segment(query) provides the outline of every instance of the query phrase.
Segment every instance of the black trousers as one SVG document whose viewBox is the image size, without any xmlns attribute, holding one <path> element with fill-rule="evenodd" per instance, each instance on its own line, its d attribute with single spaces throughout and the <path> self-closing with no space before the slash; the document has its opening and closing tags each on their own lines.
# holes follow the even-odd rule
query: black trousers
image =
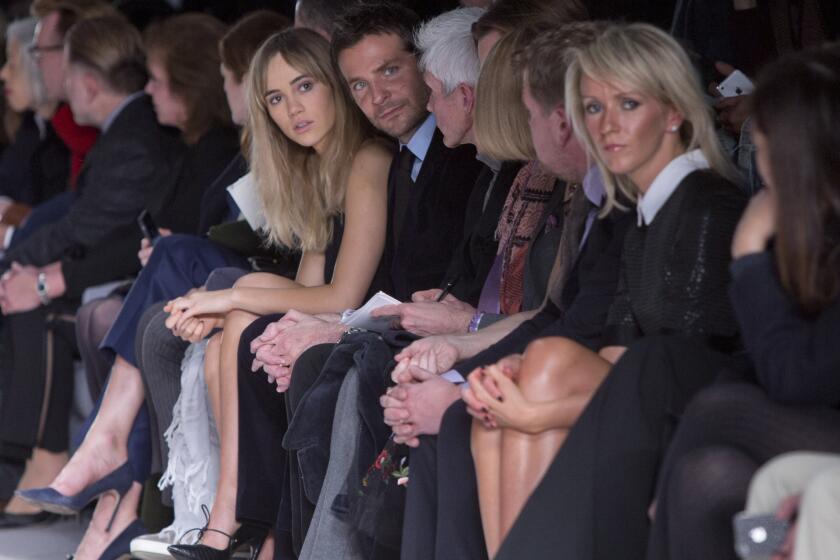
<svg viewBox="0 0 840 560">
<path fill-rule="evenodd" d="M 286 451 L 282 446 L 282 441 L 297 405 L 310 386 L 315 382 L 326 359 L 334 345 L 329 344 L 318 345 L 305 351 L 296 361 L 289 389 L 283 394 L 276 392 L 275 385 L 267 382 L 265 372 L 251 372 L 253 356 L 250 350 L 250 342 L 262 333 L 269 324 L 278 320 L 282 315 L 271 315 L 257 319 L 243 331 L 238 350 L 239 428 L 239 469 L 236 513 L 239 520 L 275 529 L 278 541 L 291 540 L 277 547 L 278 551 L 288 546 L 299 553 L 315 508 L 317 496 L 313 499 L 306 495 L 302 481 L 303 476 L 294 453 Z"/>
<path fill-rule="evenodd" d="M 401 560 L 446 560 L 456 558 L 482 560 L 487 558 L 479 508 L 475 470 L 470 448 L 470 436 L 472 420 L 461 400 L 446 409 L 438 436 L 422 436 L 420 446 L 410 452 L 410 480 L 408 484 L 401 553 Z"/>
<path fill-rule="evenodd" d="M 73 394 L 74 358 L 78 355 L 73 321 L 78 301 L 57 300 L 50 305 L 27 312 L 4 317 L 0 339 L 0 458 L 12 460 L 26 460 L 35 446 L 53 452 L 67 451 L 69 442 L 68 423 Z"/>
<path fill-rule="evenodd" d="M 759 386 L 751 383 L 716 383 L 702 391 L 692 400 L 674 437 L 661 470 L 657 490 L 656 518 L 651 531 L 647 554 L 647 560 L 736 559 L 732 527 L 732 516 L 744 508 L 750 481 L 760 466 L 780 454 L 793 451 L 840 453 L 840 409 L 823 406 L 788 406 L 773 402 Z"/>
<path fill-rule="evenodd" d="M 644 557 L 649 526 L 647 511 L 652 499 L 659 465 L 678 421 L 691 397 L 714 380 L 718 371 L 732 363 L 732 358 L 714 351 L 690 338 L 676 335 L 646 338 L 630 347 L 595 394 L 522 511 L 496 556 L 496 560 L 573 558 L 578 560 Z"/>
<path fill-rule="evenodd" d="M 253 356 L 250 350 L 250 342 L 262 333 L 275 316 L 267 316 L 256 320 L 244 330 L 240 339 L 238 354 L 239 429 L 239 458 L 237 501 L 236 510 L 238 519 L 267 527 L 274 527 L 286 483 L 283 475 L 286 463 L 286 453 L 282 447 L 282 438 L 285 433 L 286 418 L 283 394 L 276 393 L 274 384 L 268 383 L 264 372 L 251 372 Z"/>
</svg>

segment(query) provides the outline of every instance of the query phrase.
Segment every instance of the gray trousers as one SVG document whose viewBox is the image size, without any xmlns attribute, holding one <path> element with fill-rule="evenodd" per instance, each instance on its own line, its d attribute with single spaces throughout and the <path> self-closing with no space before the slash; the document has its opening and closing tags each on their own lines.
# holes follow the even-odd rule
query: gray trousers
<svg viewBox="0 0 840 560">
<path fill-rule="evenodd" d="M 793 556 L 797 560 L 828 560 L 840 557 L 840 455 L 834 454 L 806 452 L 797 452 L 780 456 L 768 463 L 756 474 L 751 483 L 746 511 L 751 514 L 768 513 L 774 512 L 781 502 L 789 496 L 801 494 Z"/>
<path fill-rule="evenodd" d="M 361 421 L 357 409 L 359 389 L 358 375 L 355 368 L 350 368 L 342 384 L 336 406 L 331 438 L 329 465 L 310 526 L 307 532 L 299 560 L 361 560 L 362 556 L 356 551 L 351 538 L 351 530 L 349 524 L 339 519 L 332 511 L 331 507 L 336 496 L 343 491 L 349 470 L 355 455 L 355 446 L 361 426 Z"/>
<path fill-rule="evenodd" d="M 159 473 L 165 469 L 168 461 L 168 449 L 163 435 L 172 422 L 172 409 L 180 393 L 181 385 L 181 366 L 188 343 L 174 336 L 164 324 L 168 314 L 163 311 L 164 301 L 147 308 L 140 320 L 135 341 L 135 353 L 146 391 L 146 402 L 150 418 L 152 453 L 152 472 Z M 168 491 L 165 495 L 165 502 L 169 499 Z"/>
</svg>

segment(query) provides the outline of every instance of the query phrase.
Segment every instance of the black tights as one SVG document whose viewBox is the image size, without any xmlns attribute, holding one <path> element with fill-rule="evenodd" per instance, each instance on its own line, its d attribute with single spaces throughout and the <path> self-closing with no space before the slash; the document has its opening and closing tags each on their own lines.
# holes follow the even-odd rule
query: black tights
<svg viewBox="0 0 840 560">
<path fill-rule="evenodd" d="M 732 516 L 743 509 L 750 480 L 761 465 L 779 454 L 794 450 L 840 452 L 840 410 L 821 407 L 801 407 L 785 406 L 772 402 L 758 386 L 741 383 L 719 383 L 700 392 L 687 408 L 669 450 L 659 478 L 655 521 L 652 528 L 648 548 L 647 560 L 677 559 L 682 560 L 735 558 L 732 533 Z"/>
</svg>

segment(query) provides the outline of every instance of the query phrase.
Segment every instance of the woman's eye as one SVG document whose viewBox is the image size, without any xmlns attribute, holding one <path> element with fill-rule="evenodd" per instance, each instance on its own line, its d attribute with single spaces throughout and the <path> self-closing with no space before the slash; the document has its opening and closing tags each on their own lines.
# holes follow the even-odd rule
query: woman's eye
<svg viewBox="0 0 840 560">
<path fill-rule="evenodd" d="M 280 103 L 282 99 L 282 96 L 278 94 L 279 95 L 275 95 L 269 96 L 268 101 L 269 105 L 276 105 Z"/>
<path fill-rule="evenodd" d="M 638 107 L 639 106 L 639 102 L 635 100 L 631 99 L 624 99 L 621 104 L 622 108 L 626 110 L 632 110 Z"/>
<path fill-rule="evenodd" d="M 597 103 L 591 102 L 586 104 L 585 103 L 584 109 L 586 113 L 591 114 L 596 114 L 601 111 L 601 105 Z"/>
<path fill-rule="evenodd" d="M 299 85 L 299 91 L 304 92 L 310 91 L 313 87 L 313 83 L 311 82 L 304 82 Z"/>
</svg>

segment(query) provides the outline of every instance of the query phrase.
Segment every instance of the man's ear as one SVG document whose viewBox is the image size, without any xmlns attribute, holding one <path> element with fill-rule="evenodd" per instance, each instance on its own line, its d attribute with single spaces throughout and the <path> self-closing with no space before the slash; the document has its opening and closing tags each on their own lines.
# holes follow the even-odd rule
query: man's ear
<svg viewBox="0 0 840 560">
<path fill-rule="evenodd" d="M 561 103 L 551 110 L 548 116 L 551 126 L 552 133 L 558 146 L 565 146 L 574 135 L 571 122 L 563 104 Z"/>
<path fill-rule="evenodd" d="M 475 87 L 463 83 L 459 83 L 454 92 L 458 94 L 461 101 L 464 112 L 471 116 L 475 108 Z"/>
<path fill-rule="evenodd" d="M 87 101 L 90 101 L 97 97 L 103 88 L 100 79 L 90 72 L 85 72 L 81 77 L 83 91 L 85 92 Z"/>
</svg>

